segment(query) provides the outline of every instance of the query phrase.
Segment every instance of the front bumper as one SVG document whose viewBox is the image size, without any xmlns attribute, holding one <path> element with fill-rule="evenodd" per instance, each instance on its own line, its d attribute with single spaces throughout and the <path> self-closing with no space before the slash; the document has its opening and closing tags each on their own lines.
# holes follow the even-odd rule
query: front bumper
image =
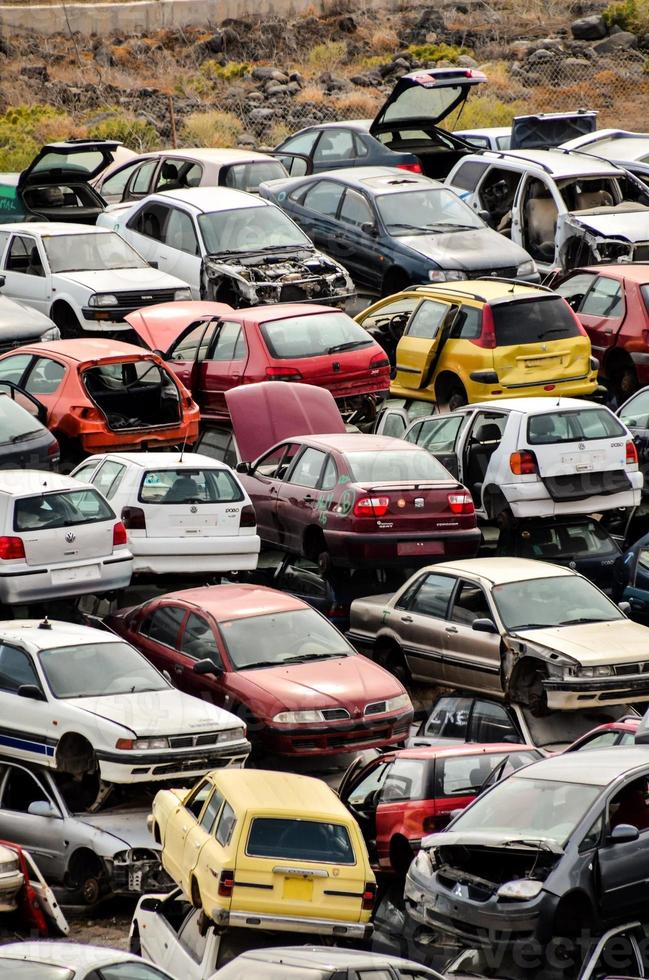
<svg viewBox="0 0 649 980">
<path fill-rule="evenodd" d="M 130 551 L 120 550 L 111 556 L 70 564 L 57 563 L 47 568 L 34 568 L 23 563 L 4 563 L 0 575 L 0 601 L 6 604 L 43 601 L 59 598 L 107 592 L 122 589 L 130 583 L 133 569 L 133 559 Z"/>
<path fill-rule="evenodd" d="M 326 544 L 333 560 L 340 567 L 374 566 L 378 563 L 414 566 L 448 558 L 474 558 L 481 543 L 481 531 L 477 528 L 464 529 L 460 528 L 444 533 L 416 532 L 402 533 L 386 533 L 380 528 L 373 534 L 353 533 L 325 530 Z"/>
<path fill-rule="evenodd" d="M 177 749 L 132 752 L 128 751 L 110 752 L 97 751 L 101 778 L 106 781 L 120 784 L 167 780 L 176 778 L 183 779 L 193 776 L 197 777 L 212 769 L 229 768 L 242 768 L 250 752 L 250 741 L 242 740 L 213 747 L 195 747 L 181 750 Z"/>
<path fill-rule="evenodd" d="M 83 307 L 81 311 L 83 318 L 87 324 L 87 329 L 94 331 L 101 330 L 131 330 L 130 324 L 124 322 L 127 316 L 148 304 L 144 299 L 141 303 L 131 306 L 91 307 Z"/>
<path fill-rule="evenodd" d="M 323 755 L 348 752 L 355 752 L 370 748 L 379 748 L 405 742 L 413 716 L 412 710 L 398 715 L 389 715 L 382 718 L 352 720 L 345 722 L 332 722 L 316 726 L 270 726 L 260 733 L 259 740 L 267 750 L 273 753 L 289 756 L 302 756 Z"/>
<path fill-rule="evenodd" d="M 261 543 L 258 535 L 241 534 L 207 538 L 150 538 L 129 536 L 129 546 L 134 555 L 134 573 L 172 574 L 177 573 L 198 574 L 256 569 Z"/>
<path fill-rule="evenodd" d="M 264 914 L 222 910 L 217 908 L 213 910 L 213 920 L 218 927 L 256 928 L 277 931 L 325 935 L 363 940 L 370 936 L 373 930 L 372 924 L 347 922 L 343 920 L 334 920 Z"/>
<path fill-rule="evenodd" d="M 624 704 L 649 700 L 649 674 L 629 674 L 619 676 L 600 678 L 572 678 L 565 680 L 557 680 L 549 679 L 544 681 L 544 688 L 547 694 L 548 708 L 552 710 L 569 710 L 599 706 L 606 704 Z"/>
</svg>

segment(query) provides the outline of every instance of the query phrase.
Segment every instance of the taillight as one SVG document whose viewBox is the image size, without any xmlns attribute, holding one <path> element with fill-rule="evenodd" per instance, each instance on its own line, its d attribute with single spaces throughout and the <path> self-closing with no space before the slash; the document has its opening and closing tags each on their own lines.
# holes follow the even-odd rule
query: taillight
<svg viewBox="0 0 649 980">
<path fill-rule="evenodd" d="M 413 163 L 402 163 L 396 165 L 396 169 L 400 169 L 406 171 L 414 173 L 423 173 L 421 165 L 417 162 Z"/>
<path fill-rule="evenodd" d="M 88 421 L 100 421 L 103 417 L 101 413 L 95 407 L 81 406 L 71 406 L 68 411 L 71 414 L 81 419 Z"/>
<path fill-rule="evenodd" d="M 367 882 L 365 885 L 362 897 L 362 904 L 361 906 L 363 910 L 372 910 L 376 899 L 377 887 L 375 883 L 371 882 Z"/>
<path fill-rule="evenodd" d="M 358 499 L 354 505 L 353 512 L 354 516 L 359 517 L 383 517 L 387 513 L 389 505 L 389 497 L 363 497 Z"/>
<path fill-rule="evenodd" d="M 60 449 L 58 441 L 54 437 L 51 442 L 47 448 L 47 456 L 53 456 L 59 454 Z"/>
<path fill-rule="evenodd" d="M 629 440 L 626 444 L 626 458 L 625 460 L 627 465 L 638 465 L 638 458 L 637 449 L 635 444 L 633 440 Z"/>
<path fill-rule="evenodd" d="M 122 509 L 121 518 L 124 528 L 131 530 L 146 530 L 146 521 L 144 511 L 138 507 L 127 506 Z M 117 524 L 115 530 L 119 527 Z"/>
<path fill-rule="evenodd" d="M 422 823 L 422 828 L 424 833 L 429 833 L 441 830 L 450 823 L 451 816 L 450 812 L 445 812 L 425 817 Z"/>
<path fill-rule="evenodd" d="M 389 360 L 385 353 L 381 349 L 381 352 L 374 355 L 371 359 L 369 364 L 370 370 L 375 371 L 382 369 L 389 368 L 390 364 Z"/>
<path fill-rule="evenodd" d="M 256 516 L 254 508 L 252 505 L 245 505 L 240 512 L 240 518 L 239 527 L 256 527 Z"/>
<path fill-rule="evenodd" d="M 25 559 L 25 553 L 23 541 L 20 537 L 14 537 L 2 536 L 0 539 L 0 559 L 4 560 Z"/>
<path fill-rule="evenodd" d="M 538 473 L 538 465 L 534 452 L 526 450 L 515 452 L 510 455 L 510 468 L 513 474 L 518 475 L 528 475 Z"/>
<path fill-rule="evenodd" d="M 219 896 L 226 897 L 231 897 L 234 885 L 234 872 L 231 870 L 222 870 L 219 878 L 218 891 Z"/>
<path fill-rule="evenodd" d="M 470 341 L 475 345 L 485 349 L 493 349 L 497 346 L 496 339 L 495 326 L 492 312 L 489 305 L 484 305 L 482 312 L 482 324 L 480 336 Z"/>
<path fill-rule="evenodd" d="M 287 367 L 271 366 L 266 366 L 266 378 L 270 381 L 285 381 L 292 382 L 304 380 L 300 371 L 296 369 Z"/>
<path fill-rule="evenodd" d="M 120 521 L 113 526 L 113 547 L 122 546 L 127 545 L 127 534 L 126 529 L 123 523 Z"/>
<path fill-rule="evenodd" d="M 473 501 L 471 496 L 467 491 L 459 492 L 449 493 L 448 498 L 448 506 L 452 513 L 457 514 L 473 514 L 475 509 Z"/>
</svg>

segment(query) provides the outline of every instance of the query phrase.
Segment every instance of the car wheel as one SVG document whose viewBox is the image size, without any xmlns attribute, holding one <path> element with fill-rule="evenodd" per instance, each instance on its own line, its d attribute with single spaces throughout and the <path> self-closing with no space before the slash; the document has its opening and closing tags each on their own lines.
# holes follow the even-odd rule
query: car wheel
<svg viewBox="0 0 649 980">
<path fill-rule="evenodd" d="M 409 684 L 411 680 L 405 657 L 402 650 L 395 645 L 378 661 L 405 687 Z"/>
<path fill-rule="evenodd" d="M 75 339 L 85 335 L 85 333 L 74 311 L 66 303 L 60 303 L 53 308 L 51 316 L 54 322 L 59 328 L 62 339 Z"/>
<path fill-rule="evenodd" d="M 448 400 L 448 406 L 449 412 L 453 412 L 467 404 L 468 404 L 468 397 L 466 391 L 462 386 L 458 386 L 450 392 Z"/>
<path fill-rule="evenodd" d="M 543 717 L 548 714 L 547 693 L 543 685 L 543 681 L 547 678 L 547 673 L 543 667 L 533 671 L 530 671 L 528 676 L 523 682 L 522 700 L 527 704 L 531 712 L 534 717 Z"/>
<path fill-rule="evenodd" d="M 393 871 L 398 875 L 405 877 L 408 870 L 413 859 L 413 852 L 407 840 L 397 835 L 392 841 L 390 847 L 390 860 Z"/>
</svg>

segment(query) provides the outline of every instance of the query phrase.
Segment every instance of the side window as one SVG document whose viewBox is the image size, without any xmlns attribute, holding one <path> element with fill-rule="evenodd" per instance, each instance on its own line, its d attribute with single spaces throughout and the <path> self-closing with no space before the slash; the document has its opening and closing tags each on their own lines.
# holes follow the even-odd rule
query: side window
<svg viewBox="0 0 649 980">
<path fill-rule="evenodd" d="M 481 310 L 475 307 L 462 306 L 458 312 L 452 325 L 449 336 L 453 339 L 475 339 L 479 337 L 482 329 L 482 314 Z"/>
<path fill-rule="evenodd" d="M 212 361 L 227 361 L 243 359 L 247 353 L 247 347 L 241 323 L 224 321 L 221 325 L 216 338 L 216 343 L 207 358 Z"/>
<path fill-rule="evenodd" d="M 115 461 L 107 460 L 100 467 L 93 480 L 93 484 L 107 499 L 111 499 L 115 493 L 126 471 L 126 466 Z"/>
<path fill-rule="evenodd" d="M 8 810 L 26 813 L 31 803 L 43 801 L 52 802 L 44 789 L 31 773 L 19 767 L 8 766 L 7 771 L 7 777 L 4 784 L 0 808 Z"/>
<path fill-rule="evenodd" d="M 362 805 L 378 790 L 382 787 L 387 776 L 389 767 L 389 763 L 382 763 L 377 765 L 361 779 L 349 794 L 347 802 L 353 805 Z"/>
<path fill-rule="evenodd" d="M 273 450 L 261 459 L 255 469 L 255 474 L 275 479 L 283 479 L 293 459 L 301 447 L 297 444 L 287 444 L 285 443 Z"/>
<path fill-rule="evenodd" d="M 203 929 L 202 922 L 203 915 L 195 910 L 188 916 L 179 933 L 179 942 L 193 960 L 198 964 L 202 963 L 208 939 L 210 935 L 210 930 Z"/>
<path fill-rule="evenodd" d="M 354 133 L 353 136 L 355 151 L 355 155 L 359 158 L 368 156 L 369 150 L 366 144 L 363 139 L 358 133 Z"/>
<path fill-rule="evenodd" d="M 477 619 L 494 619 L 482 588 L 470 582 L 462 581 L 456 593 L 451 612 L 450 619 L 454 622 L 469 626 Z"/>
<path fill-rule="evenodd" d="M 163 242 L 165 226 L 171 209 L 165 205 L 155 203 L 148 205 L 144 205 L 129 221 L 127 226 L 132 230 L 146 237 L 159 242 Z"/>
<path fill-rule="evenodd" d="M 200 820 L 201 827 L 208 832 L 211 832 L 214 823 L 220 812 L 224 799 L 221 793 L 215 788 L 204 810 Z"/>
<path fill-rule="evenodd" d="M 164 241 L 168 246 L 197 257 L 200 253 L 197 235 L 190 215 L 175 207 L 170 209 L 170 212 L 164 233 Z"/>
<path fill-rule="evenodd" d="M 346 190 L 339 216 L 343 222 L 359 227 L 366 223 L 374 224 L 374 217 L 370 207 L 363 195 L 351 189 Z"/>
<path fill-rule="evenodd" d="M 199 186 L 202 175 L 202 168 L 199 164 L 175 158 L 169 158 L 162 161 L 159 173 L 154 186 L 153 192 L 159 192 Z"/>
<path fill-rule="evenodd" d="M 335 217 L 337 212 L 344 188 L 343 185 L 338 184 L 331 181 L 318 181 L 315 185 L 311 186 L 304 197 L 302 203 L 304 207 L 317 213 L 327 216 Z"/>
<path fill-rule="evenodd" d="M 191 613 L 187 620 L 183 633 L 180 649 L 184 654 L 197 660 L 209 659 L 220 665 L 220 657 L 212 628 L 208 622 L 201 616 Z"/>
<path fill-rule="evenodd" d="M 623 310 L 622 284 L 618 280 L 607 277 L 600 276 L 596 281 L 582 304 L 580 312 L 585 314 L 611 318 L 618 318 L 622 316 Z"/>
<path fill-rule="evenodd" d="M 29 275 L 44 276 L 45 273 L 35 239 L 27 236 L 13 236 L 5 263 L 6 270 Z"/>
<path fill-rule="evenodd" d="M 426 722 L 424 732 L 425 736 L 457 740 L 469 740 L 467 732 L 472 702 L 471 698 L 455 697 L 444 697 L 438 701 Z"/>
<path fill-rule="evenodd" d="M 426 778 L 428 767 L 427 761 L 414 759 L 401 758 L 396 760 L 390 765 L 380 796 L 383 803 L 411 800 L 420 800 L 425 798 Z"/>
<path fill-rule="evenodd" d="M 7 231 L 0 231 L 0 259 L 2 258 L 11 236 L 11 233 Z"/>
<path fill-rule="evenodd" d="M 339 160 L 354 159 L 355 155 L 354 141 L 352 134 L 349 130 L 323 129 L 313 155 L 314 163 L 321 164 Z"/>
<path fill-rule="evenodd" d="M 471 718 L 469 740 L 480 743 L 499 742 L 519 742 L 519 737 L 512 724 L 505 708 L 501 705 L 486 701 L 475 701 Z"/>
<path fill-rule="evenodd" d="M 199 323 L 183 337 L 173 349 L 170 355 L 170 361 L 186 361 L 205 358 L 219 321 L 215 319 L 206 324 L 204 321 Z"/>
<path fill-rule="evenodd" d="M 506 418 L 505 416 L 487 412 L 480 412 L 476 414 L 472 424 L 469 441 L 472 446 L 479 444 L 490 449 L 495 449 L 502 439 L 506 423 Z"/>
<path fill-rule="evenodd" d="M 488 164 L 476 161 L 469 161 L 464 163 L 459 167 L 452 180 L 452 186 L 456 187 L 469 191 L 474 191 L 482 175 L 487 168 Z"/>
<path fill-rule="evenodd" d="M 380 308 L 367 315 L 360 321 L 365 329 L 369 330 L 374 327 L 389 329 L 397 334 L 403 331 L 411 314 L 420 301 L 420 297 L 413 295 L 405 295 L 385 303 Z"/>
<path fill-rule="evenodd" d="M 32 355 L 28 354 L 20 354 L 0 360 L 0 379 L 6 381 L 10 381 L 15 384 L 19 384 L 24 374 L 27 367 L 32 362 Z"/>
<path fill-rule="evenodd" d="M 430 301 L 424 301 L 415 312 L 404 331 L 404 336 L 431 340 L 435 339 L 444 321 L 449 309 L 447 304 Z"/>
<path fill-rule="evenodd" d="M 597 846 L 601 838 L 603 826 L 603 814 L 600 814 L 591 827 L 578 847 L 580 852 L 592 849 Z"/>
<path fill-rule="evenodd" d="M 191 792 L 183 804 L 184 808 L 190 812 L 198 820 L 200 814 L 206 801 L 211 795 L 213 788 L 212 783 L 208 780 L 203 780 Z"/>
<path fill-rule="evenodd" d="M 91 482 L 90 480 L 92 473 L 97 469 L 97 463 L 93 461 L 85 464 L 74 471 L 74 479 L 78 480 L 81 482 Z"/>
<path fill-rule="evenodd" d="M 489 212 L 494 225 L 499 223 L 510 211 L 519 185 L 522 177 L 522 173 L 499 167 L 491 167 L 481 181 L 478 190 L 478 199 L 481 207 Z"/>
<path fill-rule="evenodd" d="M 288 152 L 302 154 L 308 156 L 310 155 L 319 132 L 311 130 L 303 133 L 299 133 L 294 137 L 286 141 L 281 145 L 281 149 Z"/>
<path fill-rule="evenodd" d="M 158 158 L 153 159 L 145 162 L 133 175 L 124 198 L 126 200 L 144 196 L 149 193 L 149 188 L 153 174 L 158 164 Z"/>
<path fill-rule="evenodd" d="M 24 385 L 25 390 L 31 394 L 38 396 L 40 394 L 54 394 L 59 387 L 66 372 L 64 365 L 49 358 L 37 358 L 33 364 Z"/>
<path fill-rule="evenodd" d="M 289 484 L 296 484 L 308 488 L 315 488 L 318 484 L 326 458 L 326 454 L 318 450 L 310 448 L 306 448 L 297 461 L 295 466 L 288 478 Z"/>
<path fill-rule="evenodd" d="M 0 689 L 10 693 L 17 693 L 19 686 L 31 684 L 42 687 L 33 664 L 28 655 L 22 651 L 9 645 L 0 643 Z"/>
<path fill-rule="evenodd" d="M 218 822 L 214 830 L 214 835 L 218 843 L 222 846 L 227 846 L 231 837 L 236 821 L 235 813 L 230 805 L 226 801 L 223 806 Z"/>
<path fill-rule="evenodd" d="M 99 191 L 102 197 L 114 203 L 121 201 L 127 184 L 137 167 L 141 166 L 138 160 L 124 166 L 104 180 Z"/>
<path fill-rule="evenodd" d="M 140 626 L 140 633 L 152 640 L 174 649 L 178 648 L 178 638 L 180 626 L 185 616 L 185 610 L 180 607 L 166 605 L 157 608 L 152 614 L 144 619 Z"/>
<path fill-rule="evenodd" d="M 221 461 L 232 467 L 236 466 L 237 460 L 237 454 L 232 431 L 225 428 L 211 428 L 205 430 L 201 436 L 197 445 L 195 451 Z"/>
<path fill-rule="evenodd" d="M 594 273 L 577 273 L 553 288 L 558 293 L 565 299 L 574 311 L 579 311 L 584 300 L 596 277 Z"/>
<path fill-rule="evenodd" d="M 415 441 L 418 445 L 432 453 L 453 452 L 456 444 L 457 438 L 465 416 L 459 415 L 422 422 L 417 438 L 411 439 L 411 429 L 406 436 L 407 441 Z"/>
<path fill-rule="evenodd" d="M 410 610 L 420 614 L 445 619 L 450 598 L 456 581 L 452 577 L 435 574 L 430 574 L 425 577 L 410 606 Z"/>
<path fill-rule="evenodd" d="M 649 807 L 647 807 L 646 800 L 649 789 L 649 783 L 646 775 L 633 780 L 616 793 L 609 803 L 609 817 L 608 821 L 609 831 L 620 825 L 627 824 L 636 827 L 641 833 L 649 828 Z"/>
<path fill-rule="evenodd" d="M 321 490 L 331 490 L 336 486 L 338 479 L 338 473 L 336 464 L 332 456 L 328 456 L 321 485 Z"/>
</svg>

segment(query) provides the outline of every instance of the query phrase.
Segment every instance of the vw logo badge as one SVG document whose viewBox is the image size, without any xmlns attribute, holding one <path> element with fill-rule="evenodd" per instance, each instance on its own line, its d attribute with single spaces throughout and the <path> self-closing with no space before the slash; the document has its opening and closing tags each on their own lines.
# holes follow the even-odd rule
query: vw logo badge
<svg viewBox="0 0 649 980">
<path fill-rule="evenodd" d="M 579 443 L 578 446 L 579 450 L 583 450 L 586 448 L 584 443 Z"/>
<path fill-rule="evenodd" d="M 198 506 L 193 505 L 192 507 L 191 505 L 190 512 L 193 514 L 197 513 L 198 508 L 196 507 Z"/>
<path fill-rule="evenodd" d="M 76 535 L 71 531 L 70 531 L 65 534 L 65 539 L 67 543 L 73 543 L 76 539 Z"/>
</svg>

